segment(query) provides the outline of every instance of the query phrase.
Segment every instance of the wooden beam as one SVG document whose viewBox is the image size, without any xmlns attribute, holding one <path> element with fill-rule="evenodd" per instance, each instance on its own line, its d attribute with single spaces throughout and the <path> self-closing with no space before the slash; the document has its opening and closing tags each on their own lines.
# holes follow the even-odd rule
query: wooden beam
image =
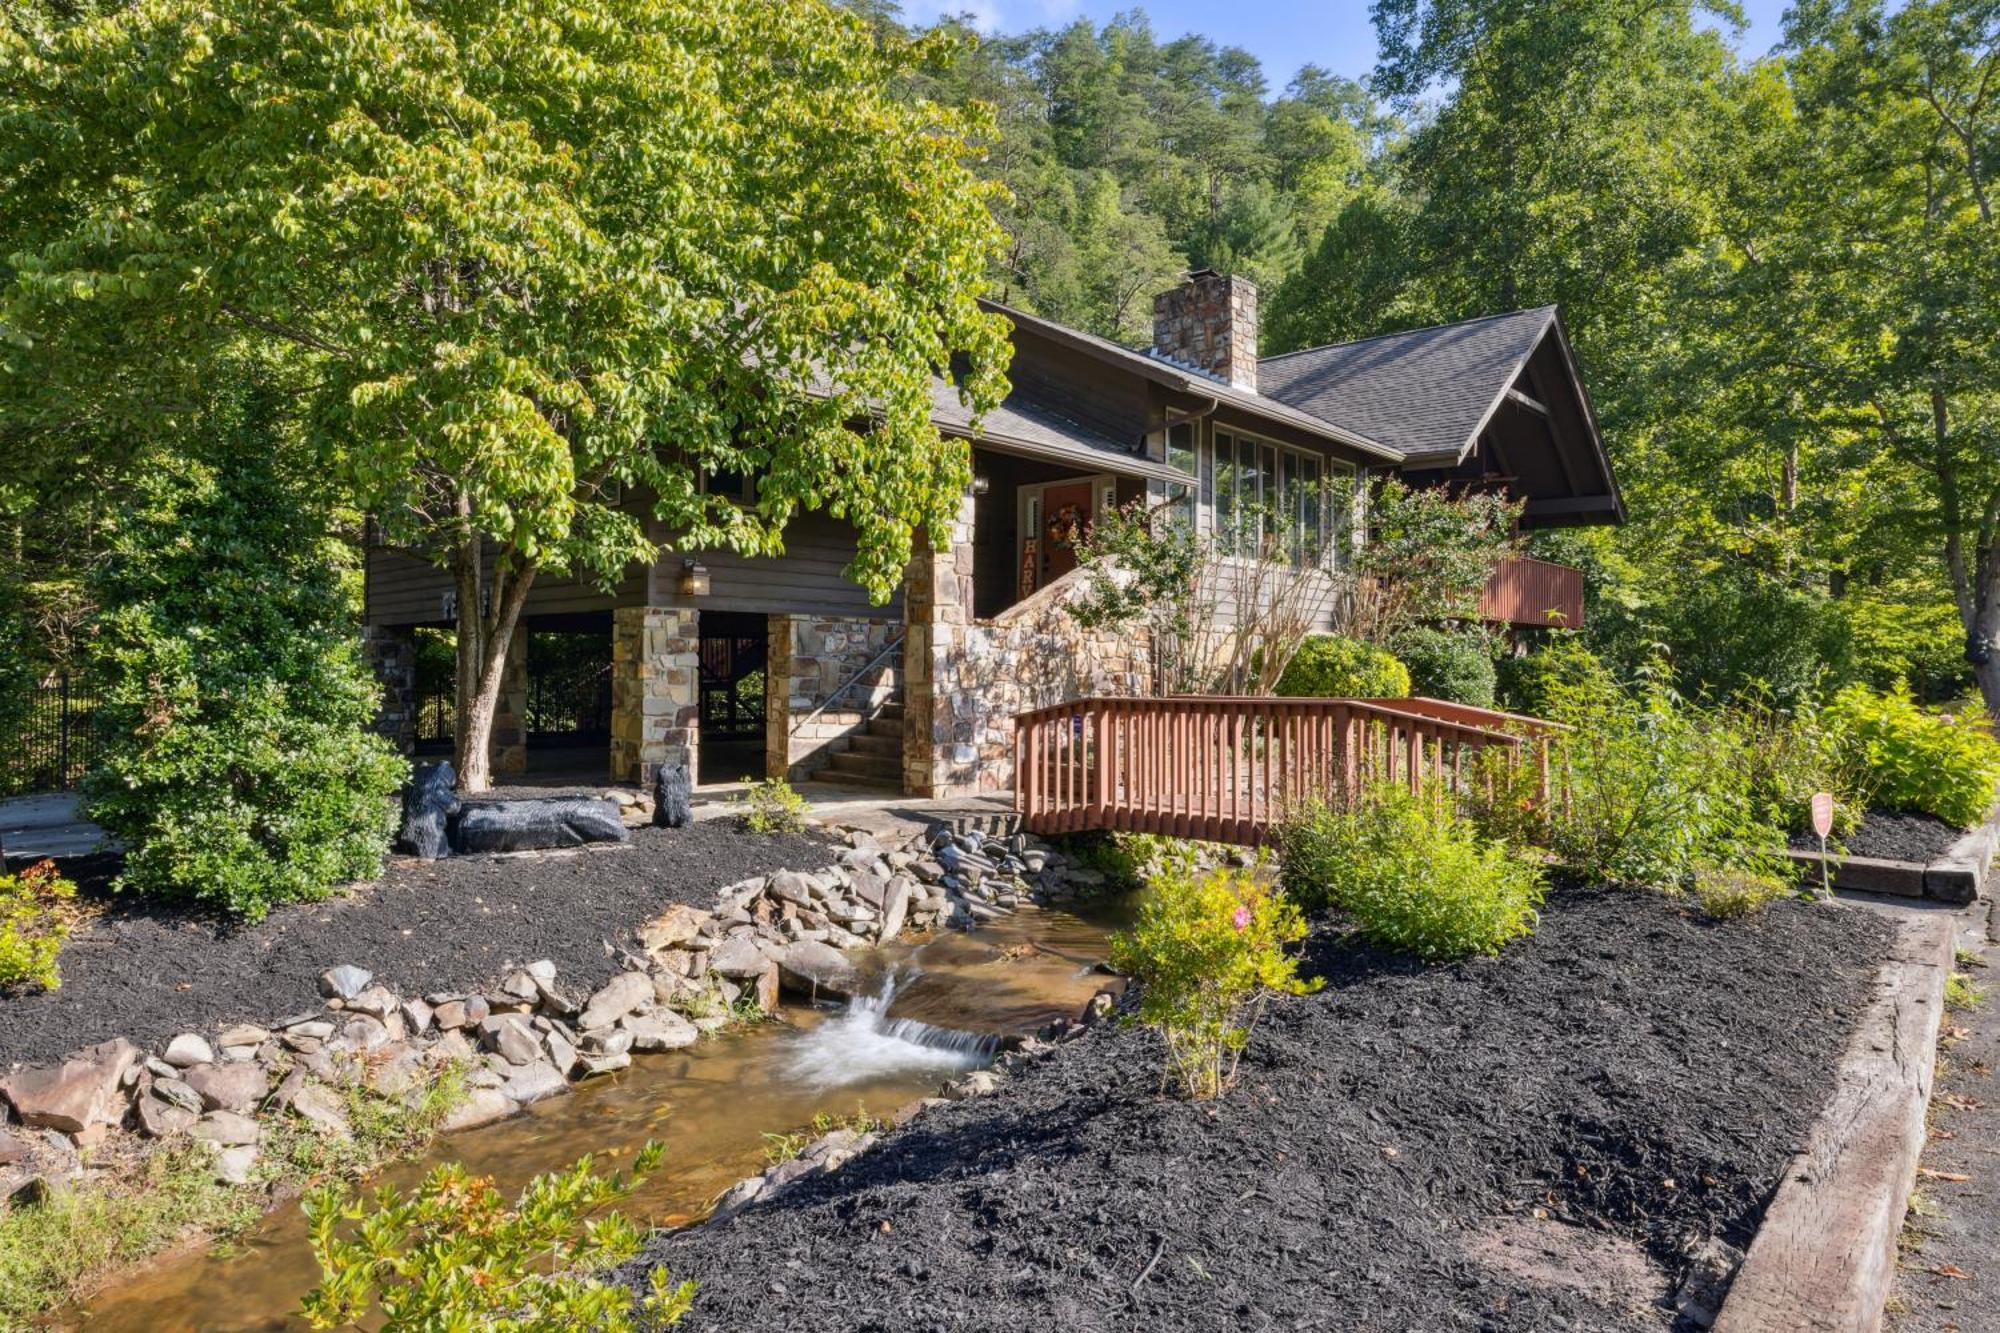
<svg viewBox="0 0 2000 1333">
<path fill-rule="evenodd" d="M 1508 400 L 1544 418 L 1550 417 L 1550 409 L 1541 401 L 1511 386 L 1505 393 Z"/>
<path fill-rule="evenodd" d="M 1616 504 L 1614 498 L 1608 495 L 1531 498 L 1527 501 L 1526 514 L 1535 515 L 1558 516 L 1588 514 L 1614 511 Z"/>
</svg>

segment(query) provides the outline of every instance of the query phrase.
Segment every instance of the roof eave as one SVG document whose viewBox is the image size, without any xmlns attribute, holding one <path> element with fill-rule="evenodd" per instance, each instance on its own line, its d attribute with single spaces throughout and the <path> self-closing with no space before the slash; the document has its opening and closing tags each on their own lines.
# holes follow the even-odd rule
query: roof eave
<svg viewBox="0 0 2000 1333">
<path fill-rule="evenodd" d="M 1212 398 L 1387 462 L 1402 463 L 1404 452 L 1283 403 L 1180 368 L 1172 363 L 1095 338 L 1051 320 L 1023 312 L 995 301 L 982 300 L 982 305 L 1030 327 L 1043 336 L 1103 362 L 1122 367 L 1163 386 L 1192 396 Z"/>
</svg>

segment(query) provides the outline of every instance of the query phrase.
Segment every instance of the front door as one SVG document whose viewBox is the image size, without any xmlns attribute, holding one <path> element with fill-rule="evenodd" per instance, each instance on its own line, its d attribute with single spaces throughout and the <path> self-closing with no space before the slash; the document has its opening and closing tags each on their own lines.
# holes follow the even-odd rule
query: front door
<svg viewBox="0 0 2000 1333">
<path fill-rule="evenodd" d="M 1093 518 L 1096 487 L 1093 479 L 1050 483 L 1027 492 L 1022 536 L 1020 596 L 1024 597 L 1078 567 L 1076 543 Z"/>
</svg>

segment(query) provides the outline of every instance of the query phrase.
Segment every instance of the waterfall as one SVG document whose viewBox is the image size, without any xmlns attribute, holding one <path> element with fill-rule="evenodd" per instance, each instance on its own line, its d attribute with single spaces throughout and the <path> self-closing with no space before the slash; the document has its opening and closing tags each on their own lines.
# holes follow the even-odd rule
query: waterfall
<svg viewBox="0 0 2000 1333">
<path fill-rule="evenodd" d="M 853 997 L 839 1015 L 803 1035 L 794 1063 L 797 1074 L 824 1084 L 850 1083 L 908 1070 L 927 1068 L 949 1071 L 977 1068 L 991 1061 L 999 1040 L 991 1035 L 940 1027 L 910 1018 L 889 1016 L 897 993 L 907 978 L 901 969 L 889 975 L 875 994 Z"/>
</svg>

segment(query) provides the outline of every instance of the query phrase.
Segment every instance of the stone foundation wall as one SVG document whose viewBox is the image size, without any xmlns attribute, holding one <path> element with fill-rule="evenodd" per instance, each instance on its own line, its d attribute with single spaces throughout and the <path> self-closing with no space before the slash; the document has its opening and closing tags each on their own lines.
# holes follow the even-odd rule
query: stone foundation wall
<svg viewBox="0 0 2000 1333">
<path fill-rule="evenodd" d="M 1151 645 L 1143 630 L 1093 631 L 1082 629 L 1063 608 L 1082 593 L 1084 571 L 1073 571 L 989 621 L 972 618 L 971 512 L 969 502 L 962 510 L 949 553 L 920 552 L 906 585 L 906 688 L 904 780 L 908 792 L 932 798 L 1001 793 L 1013 788 L 1013 717 L 1018 713 L 1084 695 L 1129 696 L 1148 693 L 1154 684 Z"/>
<path fill-rule="evenodd" d="M 626 607 L 613 611 L 611 780 L 648 786 L 662 763 L 683 762 L 699 781 L 698 755 L 699 637 L 697 611 L 672 608 Z"/>
<path fill-rule="evenodd" d="M 901 654 L 893 654 L 840 697 L 837 706 L 822 711 L 809 722 L 802 721 L 886 649 L 904 629 L 899 620 L 814 617 L 774 613 L 769 619 L 769 654 L 766 679 L 767 742 L 766 775 L 800 782 L 816 771 L 899 690 Z"/>
<path fill-rule="evenodd" d="M 414 631 L 407 627 L 368 625 L 363 632 L 363 655 L 381 690 L 377 716 L 370 729 L 390 740 L 405 755 L 414 750 L 416 730 L 416 649 Z"/>
</svg>

